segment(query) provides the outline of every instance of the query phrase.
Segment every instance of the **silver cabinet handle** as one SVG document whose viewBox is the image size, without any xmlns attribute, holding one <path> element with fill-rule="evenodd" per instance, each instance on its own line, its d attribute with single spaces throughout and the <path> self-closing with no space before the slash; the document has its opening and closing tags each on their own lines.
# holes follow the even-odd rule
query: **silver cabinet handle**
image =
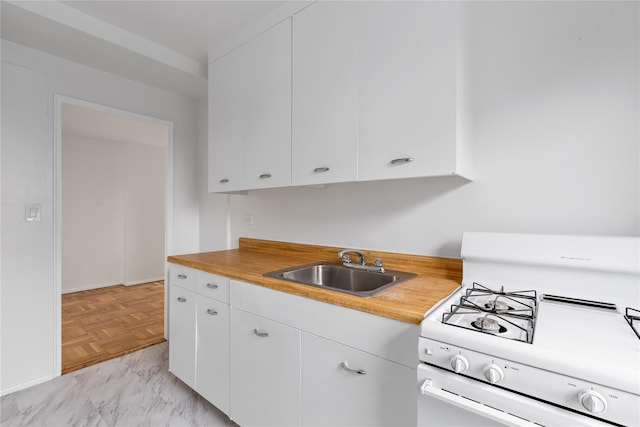
<svg viewBox="0 0 640 427">
<path fill-rule="evenodd" d="M 179 274 L 176 276 L 180 279 L 187 279 L 187 276 L 184 274 Z"/>
<path fill-rule="evenodd" d="M 390 163 L 392 165 L 399 165 L 409 163 L 415 160 L 413 159 L 415 158 L 406 157 L 404 158 L 399 158 L 391 160 Z"/>
<path fill-rule="evenodd" d="M 256 327 L 253 331 L 254 334 L 259 337 L 267 337 L 269 336 L 268 332 L 265 332 L 259 331 Z"/>
<path fill-rule="evenodd" d="M 225 178 L 221 179 L 219 181 L 220 184 L 224 184 L 229 183 L 229 179 Z"/>
<path fill-rule="evenodd" d="M 328 167 L 320 167 L 313 169 L 314 174 L 315 173 L 320 173 L 327 172 L 331 169 Z"/>
<path fill-rule="evenodd" d="M 259 175 L 259 178 L 262 179 L 266 179 L 271 178 L 272 175 L 269 173 L 266 173 Z"/>
<path fill-rule="evenodd" d="M 179 302 L 183 303 L 187 301 L 186 298 L 182 297 L 178 297 L 177 300 Z"/>
<path fill-rule="evenodd" d="M 207 283 L 207 288 L 212 289 L 217 289 L 219 286 L 217 284 L 213 283 Z"/>
<path fill-rule="evenodd" d="M 341 362 L 339 365 L 343 370 L 347 372 L 356 374 L 361 375 L 366 375 L 366 371 L 365 371 L 361 369 L 353 369 L 349 367 L 348 366 L 346 362 Z"/>
<path fill-rule="evenodd" d="M 219 313 L 215 310 L 210 308 L 209 307 L 206 311 L 207 314 L 212 315 L 216 315 Z"/>
</svg>

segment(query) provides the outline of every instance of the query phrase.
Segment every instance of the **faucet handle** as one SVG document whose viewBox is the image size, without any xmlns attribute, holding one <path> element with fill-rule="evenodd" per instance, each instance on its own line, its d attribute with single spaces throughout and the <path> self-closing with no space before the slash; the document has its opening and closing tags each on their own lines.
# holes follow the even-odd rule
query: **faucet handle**
<svg viewBox="0 0 640 427">
<path fill-rule="evenodd" d="M 349 255 L 344 255 L 342 258 L 342 260 L 346 263 L 351 263 L 351 259 Z"/>
<path fill-rule="evenodd" d="M 375 265 L 377 267 L 382 267 L 383 263 L 381 258 L 376 258 L 374 266 Z"/>
</svg>

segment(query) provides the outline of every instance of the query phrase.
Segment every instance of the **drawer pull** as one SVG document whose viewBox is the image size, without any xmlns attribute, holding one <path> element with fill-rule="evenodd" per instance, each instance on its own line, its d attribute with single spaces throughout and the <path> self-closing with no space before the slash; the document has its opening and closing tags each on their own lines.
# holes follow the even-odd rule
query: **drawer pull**
<svg viewBox="0 0 640 427">
<path fill-rule="evenodd" d="M 219 181 L 220 184 L 225 184 L 229 183 L 229 179 L 225 178 L 221 179 Z"/>
<path fill-rule="evenodd" d="M 218 312 L 215 310 L 210 308 L 209 307 L 206 311 L 207 314 L 212 315 L 218 315 Z"/>
<path fill-rule="evenodd" d="M 361 369 L 354 369 L 349 367 L 346 362 L 341 362 L 339 365 L 340 368 L 347 372 L 356 374 L 361 375 L 366 375 L 366 371 L 365 371 Z"/>
<path fill-rule="evenodd" d="M 183 303 L 187 301 L 186 298 L 182 297 L 178 297 L 177 300 L 179 302 Z"/>
<path fill-rule="evenodd" d="M 176 276 L 180 279 L 187 279 L 187 276 L 184 274 L 179 274 Z"/>
<path fill-rule="evenodd" d="M 253 331 L 254 334 L 259 337 L 267 337 L 269 336 L 268 332 L 265 332 L 259 331 L 256 327 Z"/>
<path fill-rule="evenodd" d="M 406 157 L 404 158 L 399 158 L 391 160 L 390 164 L 393 165 L 400 165 L 409 163 L 414 161 L 414 158 Z"/>
<path fill-rule="evenodd" d="M 264 173 L 259 176 L 260 179 L 266 179 L 271 178 L 272 175 L 269 173 Z"/>
<path fill-rule="evenodd" d="M 217 289 L 219 286 L 217 284 L 213 283 L 207 283 L 207 288 L 212 289 Z"/>
<path fill-rule="evenodd" d="M 327 172 L 331 169 L 328 167 L 320 167 L 313 169 L 314 174 L 315 173 L 320 173 Z"/>
</svg>

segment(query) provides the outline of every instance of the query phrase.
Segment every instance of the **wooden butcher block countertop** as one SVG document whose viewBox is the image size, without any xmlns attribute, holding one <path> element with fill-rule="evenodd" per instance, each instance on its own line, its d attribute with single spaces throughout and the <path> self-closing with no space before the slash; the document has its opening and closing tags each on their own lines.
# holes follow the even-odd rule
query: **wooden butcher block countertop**
<svg viewBox="0 0 640 427">
<path fill-rule="evenodd" d="M 425 312 L 448 295 L 460 285 L 462 276 L 462 261 L 457 259 L 362 250 L 369 265 L 377 258 L 381 258 L 386 269 L 417 273 L 417 277 L 403 282 L 372 297 L 361 297 L 339 292 L 262 276 L 268 272 L 323 261 L 340 263 L 337 253 L 343 248 L 243 238 L 239 238 L 239 249 L 172 256 L 168 256 L 168 262 L 175 263 L 242 281 L 305 297 L 402 321 L 418 324 L 422 321 Z"/>
</svg>

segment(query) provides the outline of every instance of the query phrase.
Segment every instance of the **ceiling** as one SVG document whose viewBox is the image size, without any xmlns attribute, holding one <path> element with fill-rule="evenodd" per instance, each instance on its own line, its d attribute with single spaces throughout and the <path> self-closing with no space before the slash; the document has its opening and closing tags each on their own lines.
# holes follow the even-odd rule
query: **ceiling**
<svg viewBox="0 0 640 427">
<path fill-rule="evenodd" d="M 215 48 L 288 2 L 271 0 L 247 1 L 243 0 L 175 1 L 168 0 L 122 1 L 79 0 L 69 1 L 1 1 L 1 35 L 4 39 L 134 80 L 174 92 L 194 97 L 207 96 L 207 57 L 209 49 Z"/>
<path fill-rule="evenodd" d="M 143 144 L 166 148 L 168 144 L 169 132 L 169 124 L 153 120 L 126 114 L 123 112 L 108 112 L 73 104 L 62 103 L 61 131 L 62 135 L 69 135 L 97 140 L 115 142 Z"/>
</svg>

